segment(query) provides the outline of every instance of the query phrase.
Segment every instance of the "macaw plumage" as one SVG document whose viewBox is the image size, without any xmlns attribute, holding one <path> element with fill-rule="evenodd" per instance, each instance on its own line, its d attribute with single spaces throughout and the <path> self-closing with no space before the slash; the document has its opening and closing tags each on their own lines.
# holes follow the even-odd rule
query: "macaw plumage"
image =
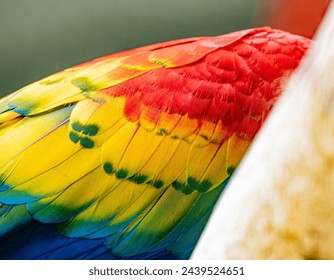
<svg viewBox="0 0 334 280">
<path fill-rule="evenodd" d="M 64 70 L 25 87 L 0 100 L 0 258 L 7 259 L 14 258 L 64 259 L 83 258 L 90 259 L 118 257 L 122 258 L 189 257 L 204 227 L 216 201 L 281 92 L 286 79 L 296 67 L 311 43 L 309 39 L 270 28 L 256 28 L 214 37 L 200 37 L 166 42 L 109 55 Z"/>
</svg>

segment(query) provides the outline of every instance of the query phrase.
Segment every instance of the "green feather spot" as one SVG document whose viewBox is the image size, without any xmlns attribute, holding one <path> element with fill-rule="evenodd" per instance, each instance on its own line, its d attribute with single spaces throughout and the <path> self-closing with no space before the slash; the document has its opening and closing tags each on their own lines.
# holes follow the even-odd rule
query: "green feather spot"
<svg viewBox="0 0 334 280">
<path fill-rule="evenodd" d="M 150 184 L 157 188 L 158 189 L 162 188 L 164 186 L 164 182 L 161 180 L 155 180 L 150 183 Z"/>
<path fill-rule="evenodd" d="M 69 136 L 72 142 L 76 143 L 80 140 L 80 136 L 76 133 L 72 131 L 70 131 Z"/>
<path fill-rule="evenodd" d="M 114 169 L 113 165 L 109 162 L 105 162 L 107 163 L 104 163 L 103 167 L 104 171 L 108 174 L 110 174 L 114 173 Z"/>
<path fill-rule="evenodd" d="M 73 122 L 71 125 L 71 126 L 75 131 L 80 132 L 83 130 L 83 125 L 78 122 Z"/>
<path fill-rule="evenodd" d="M 92 124 L 94 125 L 85 125 L 83 128 L 82 132 L 87 135 L 91 136 L 95 136 L 98 132 L 99 128 L 98 125 Z"/>
<path fill-rule="evenodd" d="M 155 134 L 161 136 L 168 134 L 168 131 L 166 129 L 162 128 L 161 127 L 157 133 Z"/>
<path fill-rule="evenodd" d="M 80 90 L 87 92 L 95 91 L 99 89 L 96 85 L 92 84 L 87 77 L 81 77 L 74 79 L 71 81 L 73 85 L 77 86 Z"/>
<path fill-rule="evenodd" d="M 80 137 L 80 142 L 81 146 L 83 146 L 85 148 L 93 148 L 94 146 L 94 141 L 87 137 Z"/>
<path fill-rule="evenodd" d="M 185 184 L 184 184 L 181 189 L 181 191 L 185 194 L 191 194 L 194 190 L 194 189 Z"/>
<path fill-rule="evenodd" d="M 227 168 L 227 172 L 230 177 L 236 169 L 236 166 L 235 168 L 232 164 L 232 166 L 230 166 Z"/>
<path fill-rule="evenodd" d="M 147 175 L 143 174 L 136 174 L 136 175 L 131 177 L 130 180 L 131 181 L 137 184 L 140 184 L 145 183 L 148 177 Z"/>
<path fill-rule="evenodd" d="M 173 187 L 177 190 L 181 190 L 181 189 L 184 184 L 178 181 L 174 181 L 172 184 Z"/>
<path fill-rule="evenodd" d="M 195 189 L 200 192 L 204 192 L 208 191 L 213 184 L 208 180 L 206 179 L 202 181 L 201 182 L 197 180 L 193 177 L 188 177 L 187 179 L 187 183 L 190 188 Z"/>
<path fill-rule="evenodd" d="M 120 169 L 115 172 L 115 176 L 120 179 L 125 179 L 128 175 L 128 171 L 124 169 Z"/>
<path fill-rule="evenodd" d="M 192 178 L 191 176 L 187 178 L 187 184 L 193 188 L 195 189 L 199 182 L 193 177 Z"/>
<path fill-rule="evenodd" d="M 208 180 L 206 179 L 204 180 L 197 185 L 197 190 L 200 192 L 206 192 L 214 185 Z"/>
</svg>

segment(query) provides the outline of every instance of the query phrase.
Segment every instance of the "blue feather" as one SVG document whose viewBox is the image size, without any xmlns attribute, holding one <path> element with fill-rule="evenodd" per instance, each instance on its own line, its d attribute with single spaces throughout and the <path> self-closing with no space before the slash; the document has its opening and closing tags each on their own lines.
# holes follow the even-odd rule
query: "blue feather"
<svg viewBox="0 0 334 280">
<path fill-rule="evenodd" d="M 69 260 L 73 259 L 90 260 L 116 260 L 121 258 L 113 255 L 105 245 L 103 239 L 90 239 L 68 238 L 61 235 L 56 231 L 53 225 L 47 224 L 43 224 L 33 221 L 28 225 L 0 240 L 0 260 Z M 177 259 L 174 255 L 165 250 L 132 256 L 130 259 Z"/>
</svg>

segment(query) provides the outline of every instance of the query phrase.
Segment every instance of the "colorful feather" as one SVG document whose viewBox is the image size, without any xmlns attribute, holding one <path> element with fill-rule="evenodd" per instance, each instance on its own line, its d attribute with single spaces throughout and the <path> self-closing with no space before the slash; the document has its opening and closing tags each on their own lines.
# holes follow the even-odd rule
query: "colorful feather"
<svg viewBox="0 0 334 280">
<path fill-rule="evenodd" d="M 0 200 L 3 210 L 0 214 L 0 230 L 3 240 L 18 239 L 20 230 L 25 233 L 26 227 L 39 237 L 42 231 L 54 233 L 53 225 L 62 237 L 53 237 L 49 255 L 47 249 L 34 255 L 29 253 L 27 258 L 84 258 L 98 258 L 96 254 L 79 251 L 69 254 L 65 249 L 70 239 L 74 242 L 92 240 L 92 248 L 105 245 L 94 239 L 103 240 L 110 253 L 100 253 L 106 258 L 115 255 L 121 257 L 150 257 L 169 252 L 181 258 L 189 257 L 216 201 L 281 92 L 285 80 L 296 67 L 311 43 L 308 39 L 268 28 L 257 28 L 215 37 L 201 37 L 168 42 L 110 55 L 62 71 L 26 87 L 0 101 Z M 1 258 L 17 256 L 5 245 L 0 251 Z M 28 242 L 24 250 L 33 250 L 34 243 Z M 41 227 L 36 221 L 45 224 Z"/>
</svg>

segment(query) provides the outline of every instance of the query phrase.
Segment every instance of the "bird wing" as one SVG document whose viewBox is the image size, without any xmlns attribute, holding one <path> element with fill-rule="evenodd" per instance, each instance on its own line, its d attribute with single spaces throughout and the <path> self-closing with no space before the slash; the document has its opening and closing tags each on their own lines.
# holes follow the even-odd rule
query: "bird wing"
<svg viewBox="0 0 334 280">
<path fill-rule="evenodd" d="M 242 31 L 216 37 L 201 37 L 168 42 L 110 55 L 69 68 L 32 84 L 0 100 L 0 203 L 17 207 L 5 208 L 4 213 L 22 213 L 3 220 L 2 233 L 6 234 L 27 219 L 27 213 L 34 219 L 43 223 L 54 223 L 61 234 L 68 237 L 89 238 L 104 238 L 106 246 L 116 255 L 127 256 L 167 248 L 181 256 L 189 256 L 222 189 L 238 164 L 280 92 L 281 79 L 295 68 L 310 43 L 307 39 L 267 28 Z"/>
</svg>

